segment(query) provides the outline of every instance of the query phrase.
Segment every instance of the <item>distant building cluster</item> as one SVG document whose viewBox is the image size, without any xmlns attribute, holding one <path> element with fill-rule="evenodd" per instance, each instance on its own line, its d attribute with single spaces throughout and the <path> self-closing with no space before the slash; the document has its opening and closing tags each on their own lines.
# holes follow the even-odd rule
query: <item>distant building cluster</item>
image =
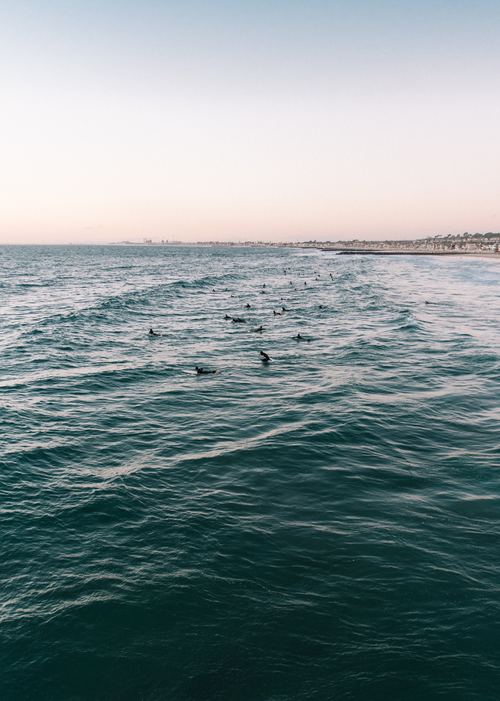
<svg viewBox="0 0 500 701">
<path fill-rule="evenodd" d="M 191 245 L 202 246 L 277 247 L 315 248 L 343 251 L 362 252 L 367 251 L 395 253 L 500 253 L 500 233 L 465 233 L 457 235 L 450 234 L 411 240 L 384 240 L 372 241 L 360 240 L 324 241 L 312 240 L 300 242 L 271 242 L 262 240 L 232 241 L 205 241 L 191 242 L 163 239 L 155 241 L 151 238 L 143 238 L 142 243 L 146 245 L 178 245 L 182 246 Z M 122 241 L 121 244 L 138 245 L 131 241 Z"/>
<path fill-rule="evenodd" d="M 421 239 L 409 240 L 394 240 L 372 241 L 358 240 L 327 242 L 308 241 L 302 244 L 294 244 L 302 246 L 328 248 L 334 250 L 383 251 L 392 252 L 439 252 L 474 253 L 487 252 L 498 253 L 500 249 L 500 233 L 491 232 L 483 234 L 477 233 L 471 234 L 467 232 L 459 235 L 434 236 Z"/>
</svg>

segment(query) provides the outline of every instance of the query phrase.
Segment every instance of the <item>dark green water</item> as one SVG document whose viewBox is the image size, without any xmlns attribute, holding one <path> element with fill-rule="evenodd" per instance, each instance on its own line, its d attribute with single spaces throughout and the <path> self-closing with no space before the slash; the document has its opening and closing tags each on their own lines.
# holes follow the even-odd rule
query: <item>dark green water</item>
<svg viewBox="0 0 500 701">
<path fill-rule="evenodd" d="M 145 701 L 432 700 L 494 701 L 500 697 L 500 265 L 485 259 L 341 257 L 315 252 L 262 249 L 0 247 L 1 374 L 0 379 L 0 699 Z M 196 377 L 194 365 L 220 369 L 216 375 Z M 224 313 L 246 317 L 246 325 L 224 320 Z M 267 366 L 258 359 L 261 348 L 273 357 Z M 150 324 L 163 336 L 148 338 Z M 290 309 L 280 317 L 272 314 L 283 305 Z M 250 330 L 263 323 L 261 336 Z M 296 342 L 297 332 L 311 340 Z"/>
</svg>

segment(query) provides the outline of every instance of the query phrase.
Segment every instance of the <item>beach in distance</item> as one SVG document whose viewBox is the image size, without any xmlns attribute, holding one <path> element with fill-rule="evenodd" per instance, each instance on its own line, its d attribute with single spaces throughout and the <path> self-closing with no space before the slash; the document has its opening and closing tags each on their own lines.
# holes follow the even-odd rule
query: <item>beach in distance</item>
<svg viewBox="0 0 500 701">
<path fill-rule="evenodd" d="M 479 256 L 340 255 L 313 249 L 222 246 L 71 246 L 0 246 L 0 519 L 0 698 L 4 701 L 283 701 L 497 701 L 500 686 L 499 515 L 500 473 L 500 268 L 495 260 Z"/>
</svg>

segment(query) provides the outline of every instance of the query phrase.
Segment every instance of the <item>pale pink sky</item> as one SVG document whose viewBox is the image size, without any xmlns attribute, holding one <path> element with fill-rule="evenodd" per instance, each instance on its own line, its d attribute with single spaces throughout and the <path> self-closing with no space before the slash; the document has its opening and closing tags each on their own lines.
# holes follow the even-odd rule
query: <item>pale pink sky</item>
<svg viewBox="0 0 500 701">
<path fill-rule="evenodd" d="M 11 68 L 3 73 L 0 119 L 0 243 L 57 242 L 104 242 L 147 237 L 194 240 L 213 239 L 405 238 L 440 233 L 500 230 L 500 60 L 498 44 L 492 41 L 499 26 L 495 4 L 480 1 L 470 17 L 461 1 L 449 15 L 426 2 L 419 17 L 404 0 L 396 11 L 390 3 L 379 3 L 384 15 L 331 14 L 334 4 L 311 2 L 309 14 L 296 3 L 280 3 L 282 14 L 268 16 L 261 2 L 251 16 L 224 15 L 221 4 L 219 25 L 205 14 L 193 21 L 166 12 L 152 17 L 112 15 L 113 3 L 100 15 L 89 17 L 83 3 L 68 15 L 13 14 L 1 18 L 0 60 Z M 79 30 L 86 18 L 93 31 Z"/>
</svg>

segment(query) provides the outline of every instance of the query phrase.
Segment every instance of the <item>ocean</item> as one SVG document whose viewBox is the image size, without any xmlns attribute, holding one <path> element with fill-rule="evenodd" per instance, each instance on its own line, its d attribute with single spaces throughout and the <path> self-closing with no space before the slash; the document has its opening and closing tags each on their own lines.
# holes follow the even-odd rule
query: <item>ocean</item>
<svg viewBox="0 0 500 701">
<path fill-rule="evenodd" d="M 0 247 L 0 699 L 45 701 L 383 701 L 495 701 L 500 695 L 500 264 L 490 259 L 354 256 L 285 248 L 102 246 Z M 197 376 L 195 365 L 218 372 Z M 272 358 L 267 364 L 260 361 L 261 349 Z M 224 316 L 245 318 L 237 324 Z"/>
</svg>

